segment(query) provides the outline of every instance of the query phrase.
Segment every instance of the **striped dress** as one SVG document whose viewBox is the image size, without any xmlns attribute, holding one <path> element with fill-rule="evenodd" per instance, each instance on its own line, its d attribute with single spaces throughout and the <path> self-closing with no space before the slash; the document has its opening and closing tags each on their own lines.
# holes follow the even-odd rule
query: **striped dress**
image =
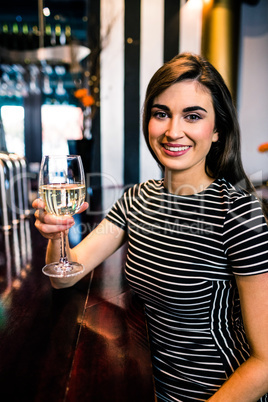
<svg viewBox="0 0 268 402">
<path fill-rule="evenodd" d="M 217 179 L 204 192 L 188 196 L 180 196 L 169 193 L 165 188 L 162 180 L 156 181 L 152 180 L 136 185 L 125 192 L 108 213 L 107 219 L 128 232 L 128 251 L 125 272 L 129 284 L 144 302 L 151 348 L 157 401 L 173 402 L 205 401 L 218 390 L 221 385 L 241 363 L 249 357 L 249 348 L 244 331 L 237 288 L 234 275 L 252 275 L 268 272 L 268 229 L 258 201 L 255 197 L 237 189 L 223 179 Z M 268 397 L 264 396 L 261 401 L 268 401 Z"/>
</svg>

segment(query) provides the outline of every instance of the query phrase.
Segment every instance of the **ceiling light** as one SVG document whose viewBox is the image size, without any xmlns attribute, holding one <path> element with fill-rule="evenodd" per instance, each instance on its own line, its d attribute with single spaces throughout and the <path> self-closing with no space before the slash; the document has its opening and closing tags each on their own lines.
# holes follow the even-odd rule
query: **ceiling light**
<svg viewBox="0 0 268 402">
<path fill-rule="evenodd" d="M 46 8 L 43 8 L 43 13 L 45 17 L 51 16 L 50 15 L 50 9 L 48 7 L 44 7 Z"/>
</svg>

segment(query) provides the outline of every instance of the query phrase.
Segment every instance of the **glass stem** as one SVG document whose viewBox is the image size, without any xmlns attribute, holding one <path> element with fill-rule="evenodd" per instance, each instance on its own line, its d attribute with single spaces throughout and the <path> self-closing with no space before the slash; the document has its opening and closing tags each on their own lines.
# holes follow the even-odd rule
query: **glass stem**
<svg viewBox="0 0 268 402">
<path fill-rule="evenodd" d="M 60 263 L 65 264 L 63 265 L 68 264 L 68 261 L 66 249 L 66 231 L 62 231 L 64 232 L 61 232 L 61 239 L 60 256 Z"/>
</svg>

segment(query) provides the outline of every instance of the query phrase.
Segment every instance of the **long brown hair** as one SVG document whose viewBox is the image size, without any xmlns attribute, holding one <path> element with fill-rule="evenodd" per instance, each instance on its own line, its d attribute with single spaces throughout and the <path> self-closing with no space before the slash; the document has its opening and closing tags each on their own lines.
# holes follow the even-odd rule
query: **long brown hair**
<svg viewBox="0 0 268 402">
<path fill-rule="evenodd" d="M 151 115 L 151 110 L 153 103 L 155 97 L 174 84 L 186 80 L 193 80 L 198 82 L 208 89 L 212 97 L 215 114 L 215 127 L 219 135 L 219 141 L 213 142 L 210 150 L 206 158 L 206 173 L 213 178 L 224 178 L 233 185 L 237 185 L 250 192 L 255 192 L 254 187 L 248 178 L 244 170 L 241 159 L 240 130 L 236 110 L 229 90 L 219 72 L 206 59 L 201 56 L 190 53 L 181 53 L 158 69 L 151 79 L 148 85 L 143 110 L 143 133 L 148 147 L 155 160 L 159 163 L 158 159 L 152 150 L 149 143 L 148 125 Z"/>
</svg>

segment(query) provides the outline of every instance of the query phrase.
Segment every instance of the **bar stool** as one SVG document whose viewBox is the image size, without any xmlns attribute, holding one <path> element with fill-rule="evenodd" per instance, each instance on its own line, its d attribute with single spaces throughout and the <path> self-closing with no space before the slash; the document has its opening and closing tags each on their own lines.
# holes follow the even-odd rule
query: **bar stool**
<svg viewBox="0 0 268 402">
<path fill-rule="evenodd" d="M 12 240 L 12 247 L 13 262 L 14 272 L 16 276 L 19 276 L 21 271 L 21 247 L 18 230 L 20 221 L 20 214 L 19 214 L 21 206 L 17 209 L 17 202 L 19 202 L 18 189 L 15 184 L 18 165 L 10 158 L 10 154 L 6 152 L 0 151 L 0 159 L 5 167 L 5 177 L 6 199 L 6 203 L 8 211 L 8 220 L 10 228 L 10 236 Z M 22 232 L 22 239 L 24 236 Z M 24 256 L 22 260 L 25 260 Z"/>
<path fill-rule="evenodd" d="M 25 218 L 26 216 L 27 218 L 30 214 L 29 204 L 29 200 L 30 186 L 28 176 L 28 169 L 26 159 L 23 157 L 21 157 L 20 160 L 21 169 L 22 177 L 22 182 L 23 200 L 23 204 Z"/>
<path fill-rule="evenodd" d="M 16 204 L 14 188 L 14 166 L 12 162 L 9 157 L 9 154 L 5 152 L 1 151 L 0 154 L 0 159 L 4 165 L 5 179 L 6 204 L 7 205 L 8 213 L 8 219 L 10 228 L 12 224 L 18 224 L 19 220 L 16 213 Z"/>
<path fill-rule="evenodd" d="M 23 223 L 25 234 L 25 262 L 27 268 L 32 258 L 32 246 L 31 242 L 30 223 L 28 218 L 30 217 L 29 200 L 30 187 L 30 183 L 28 175 L 28 168 L 26 159 L 23 157 L 19 157 L 19 161 L 21 168 L 21 182 L 22 188 L 23 210 L 23 217 L 24 215 Z"/>
<path fill-rule="evenodd" d="M 1 223 L 1 227 L 3 230 L 7 230 L 11 228 L 10 219 L 9 221 L 8 212 L 7 200 L 6 183 L 6 171 L 5 166 L 1 159 L 0 160 L 0 199 Z"/>
<path fill-rule="evenodd" d="M 14 172 L 13 179 L 14 180 L 10 181 L 10 185 L 13 186 L 14 190 L 15 200 L 15 204 L 12 206 L 14 209 L 18 219 L 23 218 L 24 216 L 23 194 L 22 185 L 22 179 L 21 168 L 20 159 L 18 155 L 11 153 L 10 152 L 9 157 L 10 159 L 13 164 L 14 168 Z"/>
<path fill-rule="evenodd" d="M 25 244 L 23 249 L 25 253 L 24 257 L 25 259 L 24 266 L 28 267 L 30 262 L 32 258 L 32 246 L 31 242 L 30 223 L 28 218 L 30 217 L 29 201 L 30 187 L 30 182 L 28 174 L 28 167 L 27 162 L 25 157 L 20 157 L 16 155 L 18 161 L 20 165 L 21 179 L 22 203 L 23 208 L 23 212 L 21 216 L 21 226 L 23 226 L 25 234 Z M 10 154 L 13 155 L 15 154 Z"/>
<path fill-rule="evenodd" d="M 19 259 L 18 238 L 17 234 L 14 235 L 12 229 L 12 218 L 9 206 L 10 206 L 10 172 L 12 174 L 12 165 L 9 160 L 6 154 L 0 153 L 0 193 L 1 227 L 4 237 L 5 252 L 6 262 L 6 280 L 7 288 L 11 288 L 12 274 L 11 265 L 12 253 L 14 256 L 14 261 L 16 276 L 19 272 L 19 267 L 20 261 Z M 14 255 L 11 251 L 11 236 L 13 241 L 12 243 L 13 245 Z M 11 200 L 13 196 L 11 189 Z"/>
<path fill-rule="evenodd" d="M 10 153 L 9 157 L 12 162 L 14 166 L 14 177 L 13 175 L 14 182 L 10 184 L 13 185 L 14 189 L 15 199 L 15 210 L 17 217 L 19 220 L 19 240 L 20 248 L 21 264 L 23 268 L 26 266 L 31 255 L 31 245 L 29 241 L 26 241 L 26 234 L 28 237 L 29 227 L 29 222 L 25 220 L 29 214 L 28 196 L 29 194 L 28 189 L 27 172 L 27 168 L 25 158 L 21 157 L 14 153 Z"/>
</svg>

